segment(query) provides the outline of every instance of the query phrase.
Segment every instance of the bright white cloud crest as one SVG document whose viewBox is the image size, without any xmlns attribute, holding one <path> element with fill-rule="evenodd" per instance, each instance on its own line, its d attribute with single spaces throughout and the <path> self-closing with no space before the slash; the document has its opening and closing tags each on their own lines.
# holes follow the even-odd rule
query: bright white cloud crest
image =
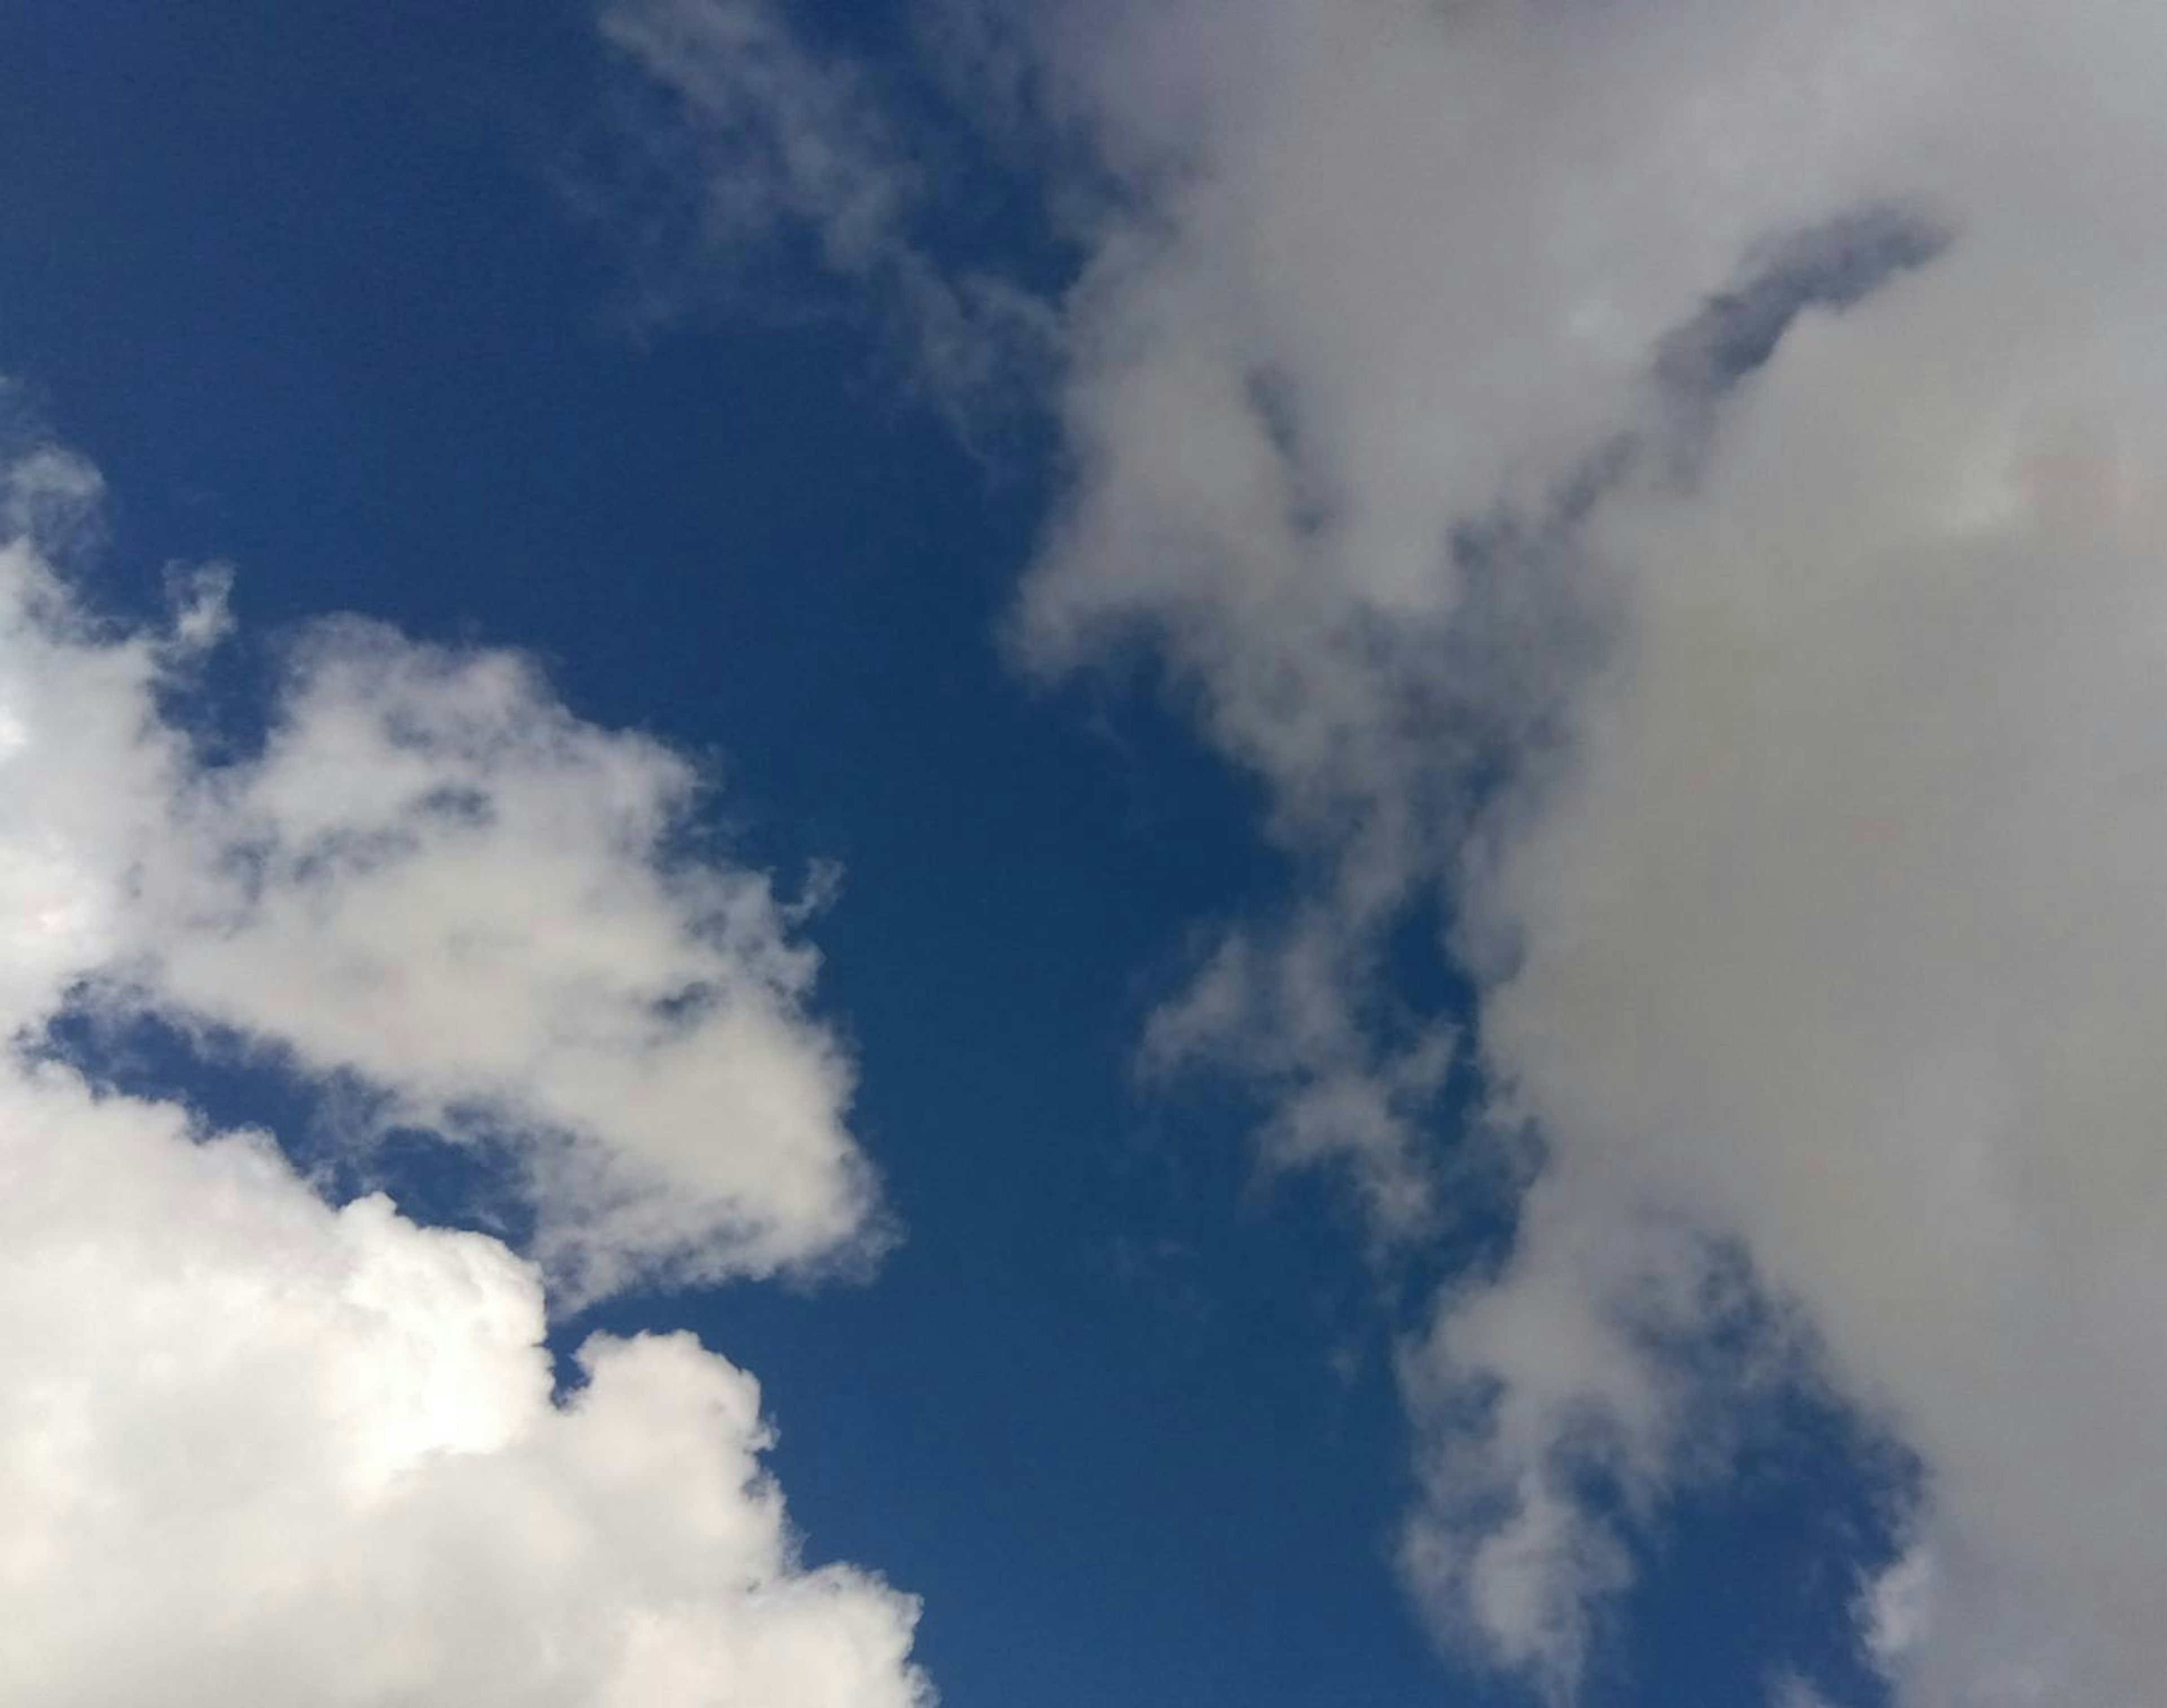
<svg viewBox="0 0 2167 1708">
<path fill-rule="evenodd" d="M 756 1464 L 767 1440 L 752 1378 L 681 1336 L 591 1340 L 580 1353 L 586 1385 L 553 1406 L 539 1276 L 493 1239 L 412 1226 L 381 1197 L 326 1207 L 261 1134 L 202 1139 L 175 1108 L 96 1096 L 67 1071 L 11 1069 L 0 1088 L 0 1332 L 13 1372 L 0 1404 L 0 1499 L 10 1517 L 0 1548 L 0 1700 L 100 1708 L 136 1701 L 624 1705 L 912 1708 L 924 1694 L 906 1659 L 916 1605 L 852 1568 L 800 1568 L 779 1494 Z"/>
<path fill-rule="evenodd" d="M 675 853 L 692 778 L 654 743 L 580 724 L 510 654 L 442 653 L 371 627 L 322 628 L 297 653 L 267 750 L 231 769 L 208 770 L 159 710 L 162 692 L 223 627 L 219 579 L 198 583 L 163 635 L 124 632 L 83 612 L 40 551 L 97 492 L 87 468 L 48 452 L 11 472 L 0 578 L 0 998 L 12 1043 L 0 1069 L 0 1335 L 10 1369 L 0 1404 L 0 1700 L 103 1708 L 146 1701 L 916 1708 L 930 1693 L 908 1658 L 917 1604 L 854 1567 L 806 1568 L 759 1454 L 770 1442 L 753 1379 L 682 1335 L 588 1340 L 578 1390 L 553 1401 L 542 1271 L 491 1237 L 414 1226 L 380 1196 L 327 1206 L 264 1134 L 209 1134 L 181 1108 L 103 1093 L 34 1051 L 64 1001 L 137 1004 L 284 1050 L 306 1071 L 355 1075 L 384 1097 L 386 1118 L 508 1145 L 531 1163 L 543 1261 L 575 1293 L 653 1274 L 707 1279 L 820 1261 L 861 1240 L 873 1205 L 864 1166 L 840 1125 L 850 1074 L 834 1039 L 803 1008 L 814 965 L 760 877 Z"/>
<path fill-rule="evenodd" d="M 1862 1645 L 1918 1708 L 2115 1707 L 2158 1695 L 2167 1485 L 2167 1145 L 2161 1142 L 2167 774 L 2167 382 L 2156 321 L 2167 287 L 2167 13 L 2100 0 L 2043 9 L 2011 0 L 1595 5 L 1535 0 L 1175 0 L 1172 4 L 980 8 L 1067 139 L 1089 135 L 1107 173 L 1075 226 L 1092 259 L 1063 308 L 1073 485 L 1025 594 L 1016 636 L 1027 660 L 1056 672 L 1139 640 L 1169 658 L 1216 740 L 1274 786 L 1277 834 L 1322 875 L 1286 924 L 1237 933 L 1152 1033 L 1152 1059 L 1206 1055 L 1252 1068 L 1277 1101 L 1271 1155 L 1343 1163 L 1393 1237 L 1418 1235 L 1438 1182 L 1423 1123 L 1436 1040 L 1375 1027 L 1386 936 L 1410 907 L 1441 892 L 1482 989 L 1479 1048 L 1504 1122 L 1539 1133 L 1548 1160 L 1502 1274 L 1449 1293 L 1404 1364 L 1424 1489 L 1405 1557 L 1416 1593 L 1454 1637 L 1571 1696 L 1605 1598 L 1631 1576 L 1633 1536 L 1679 1478 L 1720 1467 L 1723 1383 L 1766 1377 L 1675 1354 L 1734 1320 L 1733 1250 L 1811 1331 L 1759 1354 L 1791 1380 L 1819 1370 L 1918 1451 L 1927 1480 L 1908 1555 L 1860 1595 Z M 1582 1498 L 1592 1465 L 1615 1499 Z"/>
</svg>

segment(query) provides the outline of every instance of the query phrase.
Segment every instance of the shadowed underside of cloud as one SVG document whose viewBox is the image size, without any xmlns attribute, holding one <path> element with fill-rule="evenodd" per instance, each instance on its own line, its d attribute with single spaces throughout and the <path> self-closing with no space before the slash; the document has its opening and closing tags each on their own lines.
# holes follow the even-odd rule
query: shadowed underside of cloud
<svg viewBox="0 0 2167 1708">
<path fill-rule="evenodd" d="M 26 1703 L 696 1704 L 913 1708 L 930 1695 L 908 1658 L 917 1604 L 854 1567 L 806 1568 L 759 1455 L 770 1441 L 753 1379 L 684 1336 L 589 1340 L 576 1392 L 554 1401 L 541 1268 L 484 1235 L 416 1227 L 381 1197 L 327 1206 L 264 1134 L 212 1134 L 185 1108 L 106 1093 L 39 1047 L 62 1006 L 123 1007 L 220 1027 L 376 1088 L 389 1118 L 509 1145 L 536 1195 L 539 1253 L 560 1292 L 582 1295 L 646 1276 L 710 1279 L 818 1261 L 864 1239 L 873 1196 L 841 1121 L 850 1072 L 833 1039 L 804 1009 L 813 962 L 757 875 L 672 854 L 692 778 L 654 743 L 579 723 L 511 654 L 442 652 L 351 623 L 315 630 L 296 651 L 268 746 L 255 758 L 211 769 L 162 710 L 225 627 L 222 577 L 189 584 L 162 632 L 125 631 L 86 611 L 49 562 L 50 542 L 78 534 L 99 484 L 87 464 L 45 448 L 0 473 L 0 1325 L 9 1375 L 0 1399 L 0 1699 Z"/>
<path fill-rule="evenodd" d="M 1065 202 L 1091 261 L 1060 308 L 1070 484 L 1024 591 L 1013 638 L 1029 667 L 1055 674 L 1137 645 L 1164 658 L 1215 742 L 1272 786 L 1272 833 L 1311 875 L 1283 918 L 1239 928 L 1152 1029 L 1152 1060 L 1212 1059 L 1253 1072 L 1276 1103 L 1267 1153 L 1347 1171 L 1387 1240 L 1425 1237 L 1443 1185 L 1433 1104 L 1446 1035 L 1389 1001 L 1389 933 L 1439 896 L 1481 993 L 1476 1028 L 1494 1113 L 1475 1144 L 1540 1159 L 1507 1264 L 1449 1290 L 1402 1364 L 1424 1494 L 1405 1550 L 1408 1582 L 1449 1637 L 1570 1697 L 1603 1608 L 1681 1479 L 1722 1474 L 1724 1420 L 1783 1383 L 1829 1383 L 1917 1452 L 1926 1479 L 1903 1560 L 1861 1589 L 1859 1641 L 1903 1700 L 1926 1708 L 2144 1700 L 2167 1666 L 2155 1606 L 2167 1555 L 2148 1496 L 2167 1479 L 2167 1262 L 2160 849 L 2167 845 L 2166 374 L 2155 322 L 2167 276 L 2167 135 L 2156 122 L 2167 14 L 2094 0 L 2042 12 L 2014 0 L 1846 0 L 1832 6 L 1176 0 L 1172 4 L 970 8 L 1067 144 L 1091 139 L 1094 176 Z M 1739 1320 L 1798 1324 L 1772 1342 Z"/>
</svg>

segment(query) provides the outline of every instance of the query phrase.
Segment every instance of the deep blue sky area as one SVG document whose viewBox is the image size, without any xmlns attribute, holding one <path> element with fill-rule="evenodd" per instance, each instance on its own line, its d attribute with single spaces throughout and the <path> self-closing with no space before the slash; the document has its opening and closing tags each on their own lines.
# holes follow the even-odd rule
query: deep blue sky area
<svg viewBox="0 0 2167 1708">
<path fill-rule="evenodd" d="M 1137 1028 L 1200 924 L 1269 906 L 1285 876 L 1256 838 L 1256 798 L 1145 693 L 1029 688 L 1004 664 L 993 636 L 1051 497 L 1046 429 L 1022 420 L 984 456 L 967 452 L 898 378 L 875 321 L 809 281 L 816 313 L 783 315 L 740 291 L 637 337 L 623 328 L 624 255 L 563 188 L 596 141 L 607 68 L 587 8 L 556 0 L 401 0 L 349 7 L 266 0 L 28 0 L 0 11 L 0 364 L 40 420 L 99 465 L 110 484 L 109 539 L 90 573 L 109 608 L 150 608 L 168 560 L 231 559 L 244 632 L 230 682 L 267 669 L 281 628 L 331 610 L 380 616 L 422 637 L 531 647 L 581 716 L 649 730 L 712 763 L 716 823 L 789 886 L 819 857 L 845 868 L 842 899 L 810 928 L 826 959 L 822 1007 L 854 1039 L 864 1073 L 856 1127 L 883 1171 L 907 1240 L 870 1281 L 803 1291 L 755 1287 L 614 1303 L 570 1328 L 685 1325 L 760 1377 L 783 1436 L 775 1462 L 813 1557 L 866 1562 L 926 1599 L 919 1654 L 953 1708 L 1301 1708 L 1525 1700 L 1439 1661 L 1395 1587 L 1389 1558 L 1409 1474 L 1386 1354 L 1395 1314 L 1327 1187 L 1299 1180 L 1256 1192 L 1241 1150 L 1242 1111 L 1210 1094 L 1140 1097 L 1127 1074 Z M 1758 1699 L 1771 1654 L 1800 1653 L 1849 1590 L 1777 1566 L 1740 1589 L 1740 1537 L 1775 1563 L 1811 1553 L 1815 1522 L 1873 1524 L 1854 1489 L 1800 1487 L 1794 1472 L 1672 1543 L 1642 1588 L 1636 1648 L 1596 1679 L 1595 1699 L 1696 1708 Z M 183 1075 L 229 1119 L 295 1112 L 297 1094 L 262 1073 L 188 1063 L 152 1043 L 143 1073 Z M 890 10 L 814 7 L 814 26 L 898 56 L 910 33 Z M 1742 1596 L 1764 1622 L 1725 1647 Z M 1053 265 L 1019 220 L 1021 265 Z"/>
</svg>

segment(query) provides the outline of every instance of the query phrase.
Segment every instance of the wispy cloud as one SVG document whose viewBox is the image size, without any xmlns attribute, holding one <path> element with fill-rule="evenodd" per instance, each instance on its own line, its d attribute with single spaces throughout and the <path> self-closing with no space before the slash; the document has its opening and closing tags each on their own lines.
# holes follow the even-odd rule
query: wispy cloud
<svg viewBox="0 0 2167 1708">
<path fill-rule="evenodd" d="M 907 373 L 966 431 L 987 413 L 1015 406 L 1047 370 L 1058 328 L 1055 314 L 1028 290 L 998 274 L 938 263 L 925 250 L 914 228 L 937 171 L 918 129 L 896 117 L 880 84 L 848 59 L 807 48 L 771 0 L 613 0 L 601 13 L 601 29 L 644 95 L 628 104 L 619 129 L 627 151 L 598 194 L 607 220 L 623 232 L 643 294 L 638 314 L 651 324 L 677 317 L 723 282 L 746 278 L 774 249 L 809 247 L 809 270 L 850 286 L 850 300 L 889 320 Z M 791 288 L 802 307 L 802 280 Z"/>
</svg>

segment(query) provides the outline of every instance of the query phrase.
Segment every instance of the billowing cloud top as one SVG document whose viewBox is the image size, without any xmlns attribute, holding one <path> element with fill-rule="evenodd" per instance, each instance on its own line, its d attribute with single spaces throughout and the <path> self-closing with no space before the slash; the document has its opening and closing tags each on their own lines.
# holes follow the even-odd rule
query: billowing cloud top
<svg viewBox="0 0 2167 1708">
<path fill-rule="evenodd" d="M 591 1339 L 579 1355 L 585 1385 L 553 1405 L 539 1276 L 491 1238 L 415 1227 L 380 1197 L 327 1208 L 261 1134 L 203 1138 L 177 1108 L 97 1095 L 67 1071 L 10 1069 L 0 1094 L 0 1328 L 14 1373 L 0 1400 L 0 1498 L 10 1517 L 0 1553 L 0 1699 L 87 1708 L 137 1702 L 506 1705 L 806 1704 L 819 1708 L 916 1708 L 926 1693 L 907 1658 L 917 1605 L 853 1568 L 801 1568 L 778 1492 L 756 1463 L 768 1441 L 753 1379 L 683 1336 Z"/>
</svg>

